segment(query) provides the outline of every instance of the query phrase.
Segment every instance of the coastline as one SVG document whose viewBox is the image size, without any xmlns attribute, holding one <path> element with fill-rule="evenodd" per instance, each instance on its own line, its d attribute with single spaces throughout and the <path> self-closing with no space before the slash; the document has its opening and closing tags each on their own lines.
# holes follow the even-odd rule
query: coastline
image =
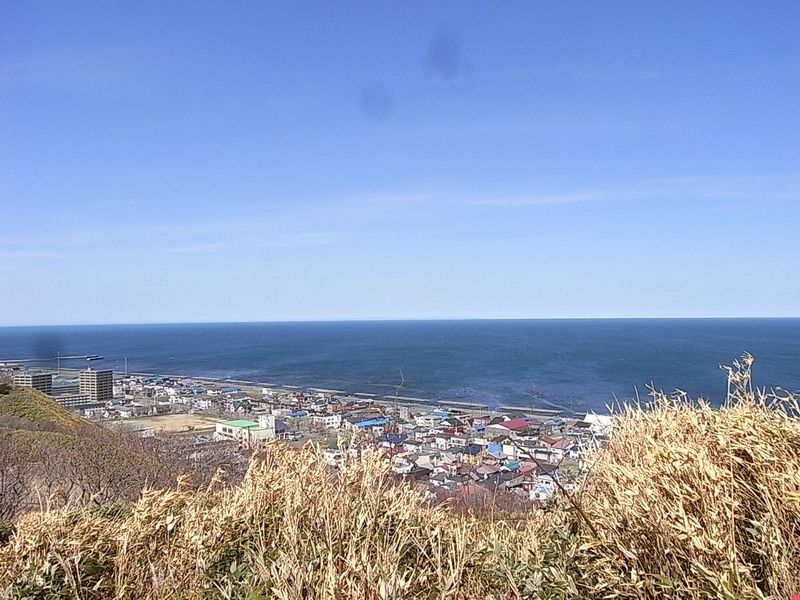
<svg viewBox="0 0 800 600">
<path fill-rule="evenodd" d="M 272 382 L 202 376 L 192 376 L 175 373 L 160 373 L 133 371 L 125 372 L 113 371 L 115 377 L 165 378 L 177 380 L 186 380 L 219 386 L 234 385 L 241 387 L 242 391 L 262 397 L 262 389 L 269 389 L 277 393 L 291 394 L 304 391 L 323 394 L 339 399 L 352 398 L 389 408 L 396 407 L 419 408 L 426 405 L 432 408 L 461 412 L 481 413 L 489 415 L 510 414 L 522 415 L 526 414 L 543 418 L 554 417 L 574 418 L 585 411 L 574 413 L 564 410 L 550 409 L 533 406 L 528 407 L 519 405 L 499 405 L 493 406 L 484 403 L 455 400 L 416 397 L 391 394 L 382 395 L 365 392 L 350 392 L 343 390 L 306 386 L 288 385 Z M 61 368 L 61 376 L 77 377 L 81 369 Z"/>
</svg>

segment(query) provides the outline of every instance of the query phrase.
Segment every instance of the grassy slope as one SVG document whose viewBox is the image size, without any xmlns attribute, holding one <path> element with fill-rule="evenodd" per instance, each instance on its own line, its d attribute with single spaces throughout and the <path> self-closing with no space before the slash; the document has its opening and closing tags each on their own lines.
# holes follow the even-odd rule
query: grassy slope
<svg viewBox="0 0 800 600">
<path fill-rule="evenodd" d="M 9 394 L 0 394 L 0 417 L 5 416 L 15 417 L 32 423 L 41 424 L 46 423 L 66 427 L 73 427 L 83 422 L 81 419 L 59 405 L 53 400 L 37 390 L 23 387 L 12 387 Z"/>
<path fill-rule="evenodd" d="M 198 493 L 179 490 L 150 492 L 126 511 L 59 511 L 29 515 L 19 521 L 17 535 L 0 552 L 0 590 L 13 597 L 326 599 L 431 598 L 727 598 L 786 598 L 800 590 L 800 423 L 768 403 L 779 399 L 759 397 L 745 389 L 721 410 L 662 397 L 650 410 L 633 409 L 619 419 L 612 445 L 593 458 L 594 470 L 578 496 L 549 511 L 533 511 L 519 520 L 493 515 L 467 518 L 443 507 L 428 507 L 413 490 L 392 485 L 379 458 L 356 461 L 334 478 L 311 450 L 299 453 L 276 447 L 254 464 L 242 485 Z"/>
<path fill-rule="evenodd" d="M 74 415 L 40 392 L 30 389 L 13 387 L 6 393 L 0 393 L 0 508 L 5 516 L 10 510 L 23 512 L 46 503 L 52 507 L 69 506 L 86 502 L 129 501 L 140 497 L 142 489 L 148 486 L 164 488 L 173 485 L 182 467 L 178 457 L 162 455 L 145 447 L 134 437 L 113 432 Z M 18 484 L 20 472 L 25 482 L 23 488 Z"/>
</svg>

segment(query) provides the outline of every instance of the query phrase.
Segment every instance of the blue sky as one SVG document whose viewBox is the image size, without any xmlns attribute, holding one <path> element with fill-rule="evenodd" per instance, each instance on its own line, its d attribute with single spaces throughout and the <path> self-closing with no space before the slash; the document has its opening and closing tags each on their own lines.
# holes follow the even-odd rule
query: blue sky
<svg viewBox="0 0 800 600">
<path fill-rule="evenodd" d="M 392 318 L 721 316 L 800 316 L 800 4 L 789 2 L 544 3 L 410 2 L 379 3 L 221 2 L 159 3 L 17 2 L 0 4 L 0 324 Z"/>
</svg>

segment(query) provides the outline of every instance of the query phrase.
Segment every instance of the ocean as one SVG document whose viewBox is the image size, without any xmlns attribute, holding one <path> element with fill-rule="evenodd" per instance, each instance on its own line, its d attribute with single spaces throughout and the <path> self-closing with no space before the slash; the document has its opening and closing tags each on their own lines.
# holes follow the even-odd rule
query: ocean
<svg viewBox="0 0 800 600">
<path fill-rule="evenodd" d="M 0 327 L 0 359 L 99 354 L 105 358 L 91 363 L 92 367 L 123 371 L 126 357 L 129 371 L 227 378 L 392 395 L 401 383 L 400 395 L 484 403 L 493 406 L 507 404 L 554 408 L 575 412 L 589 409 L 601 411 L 610 404 L 646 395 L 648 383 L 664 390 L 680 389 L 719 403 L 725 394 L 725 375 L 718 365 L 728 364 L 747 350 L 756 357 L 754 372 L 756 385 L 800 390 L 800 319 L 635 319 L 627 320 L 481 320 L 178 324 Z M 63 361 L 62 366 L 77 368 L 87 365 L 83 360 Z M 55 367 L 55 362 L 39 364 Z"/>
</svg>

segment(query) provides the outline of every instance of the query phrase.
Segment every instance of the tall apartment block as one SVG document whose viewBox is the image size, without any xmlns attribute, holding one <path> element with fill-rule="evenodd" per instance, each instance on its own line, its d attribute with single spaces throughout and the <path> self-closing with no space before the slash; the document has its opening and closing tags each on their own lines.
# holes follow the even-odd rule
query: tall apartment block
<svg viewBox="0 0 800 600">
<path fill-rule="evenodd" d="M 52 383 L 52 374 L 46 373 L 16 372 L 14 374 L 13 381 L 15 385 L 36 389 L 48 395 L 52 393 L 53 384 Z"/>
<path fill-rule="evenodd" d="M 81 371 L 79 377 L 79 390 L 81 394 L 88 394 L 89 398 L 92 402 L 106 402 L 111 400 L 113 396 L 113 370 L 96 370 L 88 369 L 85 371 Z"/>
</svg>

